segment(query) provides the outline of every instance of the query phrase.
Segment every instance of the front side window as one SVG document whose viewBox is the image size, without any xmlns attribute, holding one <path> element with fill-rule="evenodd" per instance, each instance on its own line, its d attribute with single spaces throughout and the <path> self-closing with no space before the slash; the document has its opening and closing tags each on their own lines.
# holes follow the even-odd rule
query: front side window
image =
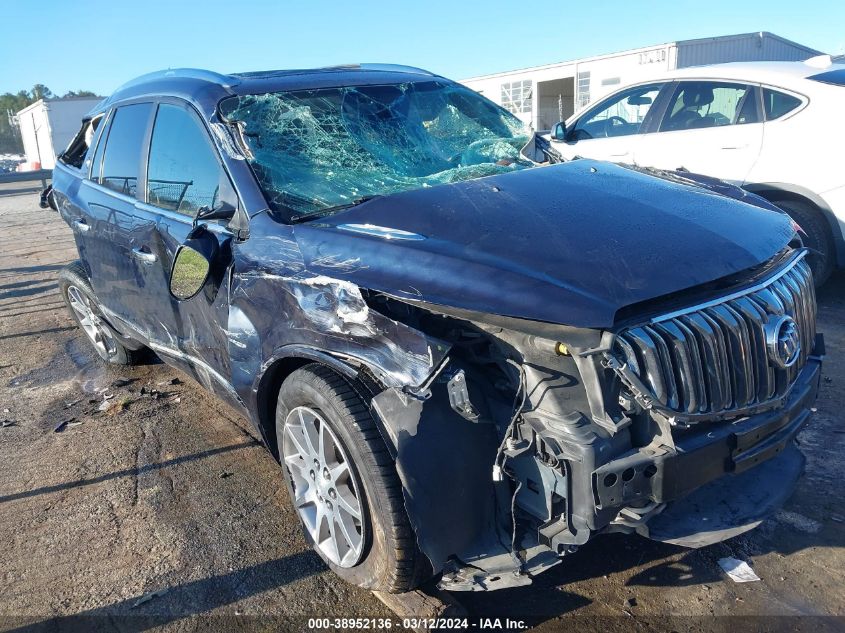
<svg viewBox="0 0 845 633">
<path fill-rule="evenodd" d="M 699 81 L 680 83 L 673 96 L 665 117 L 659 131 L 673 131 L 706 128 L 737 124 L 754 123 L 759 121 L 753 88 L 747 85 Z"/>
<path fill-rule="evenodd" d="M 200 207 L 214 208 L 218 199 L 220 183 L 225 176 L 205 131 L 187 109 L 176 105 L 162 104 L 158 109 L 152 134 L 147 177 L 147 202 L 158 207 L 179 212 L 193 217 Z"/>
<path fill-rule="evenodd" d="M 519 153 L 532 136 L 529 127 L 505 110 L 468 88 L 447 82 L 432 80 L 400 84 L 333 88 L 230 97 L 219 104 L 222 115 L 237 123 L 249 151 L 249 160 L 270 206 L 295 218 L 328 212 L 354 204 L 366 198 L 508 172 L 535 165 Z"/>
<path fill-rule="evenodd" d="M 801 105 L 802 101 L 797 97 L 771 89 L 763 88 L 763 98 L 766 120 L 774 120 L 794 110 Z"/>
<path fill-rule="evenodd" d="M 582 140 L 630 135 L 638 133 L 645 118 L 657 97 L 663 84 L 651 84 L 627 90 L 601 103 L 578 120 L 571 135 L 573 140 Z"/>
<path fill-rule="evenodd" d="M 112 118 L 105 147 L 99 181 L 103 186 L 123 194 L 134 197 L 136 192 L 142 146 L 153 105 L 150 102 L 119 107 Z"/>
</svg>

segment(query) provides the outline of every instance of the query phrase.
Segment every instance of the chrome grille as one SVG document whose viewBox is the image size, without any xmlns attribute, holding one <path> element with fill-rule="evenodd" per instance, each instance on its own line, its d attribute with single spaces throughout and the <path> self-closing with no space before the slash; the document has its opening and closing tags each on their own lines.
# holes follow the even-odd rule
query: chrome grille
<svg viewBox="0 0 845 633">
<path fill-rule="evenodd" d="M 789 390 L 812 350 L 815 338 L 816 304 L 812 274 L 802 251 L 766 281 L 750 289 L 691 308 L 652 319 L 648 324 L 625 329 L 617 336 L 617 349 L 630 369 L 663 407 L 682 414 L 708 414 L 748 408 L 783 396 Z M 767 322 L 783 315 L 789 315 L 797 324 L 801 348 L 797 361 L 785 370 L 769 362 L 765 330 Z"/>
</svg>

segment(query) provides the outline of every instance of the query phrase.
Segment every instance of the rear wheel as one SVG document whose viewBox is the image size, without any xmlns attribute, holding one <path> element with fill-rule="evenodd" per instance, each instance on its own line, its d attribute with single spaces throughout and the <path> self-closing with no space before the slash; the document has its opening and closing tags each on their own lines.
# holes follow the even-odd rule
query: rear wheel
<svg viewBox="0 0 845 633">
<path fill-rule="evenodd" d="M 63 298 L 72 316 L 93 346 L 100 358 L 107 362 L 120 365 L 134 365 L 142 360 L 142 351 L 128 349 L 104 319 L 98 301 L 84 269 L 79 262 L 73 262 L 59 272 L 59 287 Z"/>
<path fill-rule="evenodd" d="M 404 507 L 401 485 L 392 460 L 371 416 L 366 401 L 350 381 L 326 367 L 314 363 L 294 371 L 281 385 L 276 412 L 276 432 L 278 449 L 290 495 L 307 539 L 330 568 L 344 580 L 367 589 L 394 592 L 409 591 L 418 584 L 419 555 L 412 529 Z"/>
<path fill-rule="evenodd" d="M 812 205 L 802 201 L 790 199 L 775 200 L 774 203 L 782 209 L 799 224 L 805 233 L 802 237 L 806 246 L 814 251 L 809 254 L 808 261 L 812 270 L 816 286 L 820 286 L 825 283 L 830 276 L 834 268 L 835 252 L 832 236 L 827 222 L 818 209 Z"/>
</svg>

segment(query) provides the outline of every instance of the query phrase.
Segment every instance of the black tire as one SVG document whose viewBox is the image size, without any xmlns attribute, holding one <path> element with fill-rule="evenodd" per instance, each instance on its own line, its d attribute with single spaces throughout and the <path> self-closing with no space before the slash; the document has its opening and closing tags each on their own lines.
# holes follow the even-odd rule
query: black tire
<svg viewBox="0 0 845 633">
<path fill-rule="evenodd" d="M 100 358 L 106 362 L 118 365 L 133 365 L 140 364 L 144 358 L 145 349 L 133 350 L 128 348 L 121 341 L 119 336 L 103 318 L 99 303 L 84 268 L 80 262 L 76 261 L 64 267 L 59 273 L 58 278 L 59 289 L 71 315 L 94 348 Z M 75 297 L 77 301 L 80 297 L 96 318 L 97 322 L 96 328 L 101 339 L 102 345 L 98 344 L 81 322 L 82 317 L 72 304 Z"/>
<path fill-rule="evenodd" d="M 295 499 L 294 480 L 290 469 L 285 463 L 283 441 L 288 414 L 298 407 L 308 407 L 321 414 L 346 455 L 353 474 L 363 491 L 361 502 L 364 531 L 362 555 L 354 566 L 344 567 L 335 564 L 319 550 L 304 523 L 302 528 L 306 538 L 318 554 L 335 573 L 347 582 L 367 589 L 395 593 L 412 590 L 419 584 L 422 567 L 413 531 L 404 506 L 402 487 L 392 459 L 372 418 L 365 397 L 366 390 L 325 366 L 311 363 L 295 371 L 286 379 L 280 388 L 276 412 L 277 443 L 285 481 L 293 503 Z"/>
<path fill-rule="evenodd" d="M 802 238 L 806 246 L 816 252 L 810 253 L 808 260 L 814 276 L 815 285 L 819 287 L 824 284 L 833 272 L 835 261 L 835 248 L 828 223 L 818 208 L 809 203 L 792 199 L 774 200 L 774 203 L 782 209 L 799 224 L 806 234 Z"/>
</svg>

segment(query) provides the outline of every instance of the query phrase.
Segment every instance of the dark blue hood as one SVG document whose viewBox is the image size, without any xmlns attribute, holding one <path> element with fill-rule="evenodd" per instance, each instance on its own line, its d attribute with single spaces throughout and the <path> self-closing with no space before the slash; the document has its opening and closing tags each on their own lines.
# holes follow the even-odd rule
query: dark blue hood
<svg viewBox="0 0 845 633">
<path fill-rule="evenodd" d="M 372 200 L 322 220 L 295 226 L 294 233 L 310 272 L 351 281 L 362 287 L 393 295 L 467 310 L 582 327 L 610 327 L 619 308 L 725 277 L 765 262 L 784 248 L 795 234 L 790 219 L 757 198 L 715 181 L 692 182 L 676 175 L 657 176 L 606 163 L 580 160 L 563 164 L 401 193 Z M 424 235 L 422 240 L 387 239 L 354 233 L 339 227 L 345 224 L 370 224 Z"/>
</svg>

